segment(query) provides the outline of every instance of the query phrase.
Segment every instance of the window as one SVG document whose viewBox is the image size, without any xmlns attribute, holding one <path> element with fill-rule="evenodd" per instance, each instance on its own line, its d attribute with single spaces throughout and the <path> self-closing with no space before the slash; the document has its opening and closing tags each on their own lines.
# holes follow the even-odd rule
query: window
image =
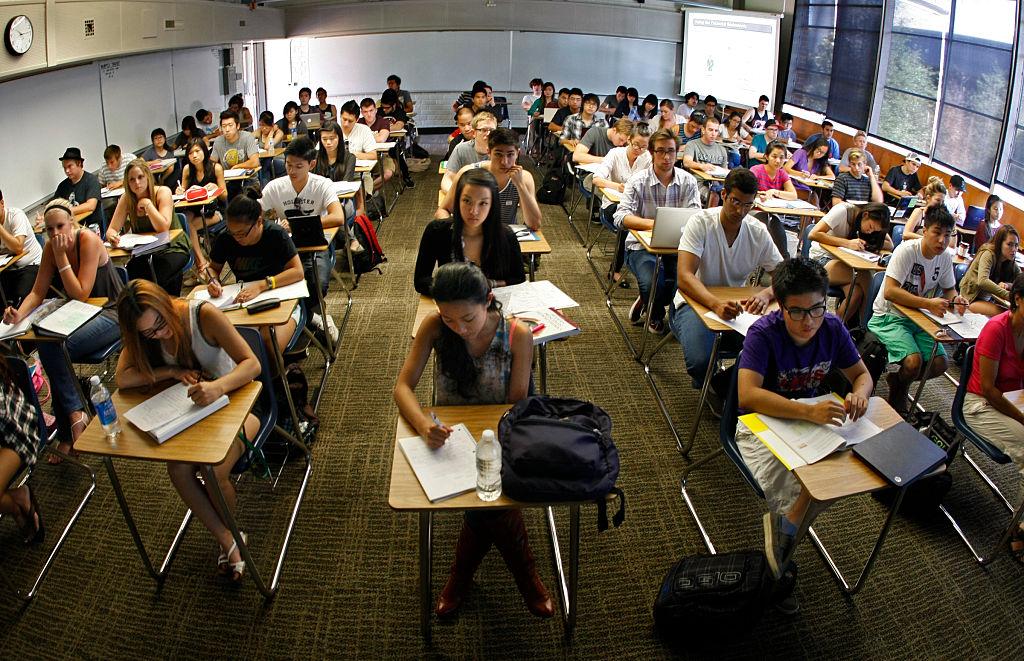
<svg viewBox="0 0 1024 661">
<path fill-rule="evenodd" d="M 792 47 L 786 97 L 787 103 L 820 113 L 826 113 L 831 77 L 836 18 L 836 2 L 827 0 L 798 0 L 795 10 Z"/>
<path fill-rule="evenodd" d="M 1024 119 L 1021 110 L 1024 103 L 1024 68 L 1018 64 L 1020 71 L 1016 74 L 1012 105 L 1007 114 L 1007 126 L 1002 159 L 996 181 L 1019 193 L 1024 194 Z M 1024 62 L 1024 25 L 1020 25 L 1021 35 L 1018 39 L 1018 63 Z"/>
</svg>

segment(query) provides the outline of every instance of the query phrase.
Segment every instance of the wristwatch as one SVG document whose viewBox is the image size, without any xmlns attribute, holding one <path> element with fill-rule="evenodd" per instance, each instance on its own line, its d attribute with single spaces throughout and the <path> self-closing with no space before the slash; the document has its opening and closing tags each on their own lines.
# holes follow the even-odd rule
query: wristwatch
<svg viewBox="0 0 1024 661">
<path fill-rule="evenodd" d="M 268 287 L 268 289 L 272 289 L 271 290 L 275 288 L 275 282 L 273 277 L 272 276 L 268 276 L 264 279 Z"/>
</svg>

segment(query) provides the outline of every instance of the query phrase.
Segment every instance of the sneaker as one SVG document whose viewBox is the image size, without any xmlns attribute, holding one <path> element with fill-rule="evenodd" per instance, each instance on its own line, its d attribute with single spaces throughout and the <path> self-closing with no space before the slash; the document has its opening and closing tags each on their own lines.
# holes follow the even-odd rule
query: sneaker
<svg viewBox="0 0 1024 661">
<path fill-rule="evenodd" d="M 664 335 L 666 331 L 666 326 L 663 318 L 655 319 L 652 318 L 647 327 L 647 331 L 652 334 L 659 335 Z"/>
<path fill-rule="evenodd" d="M 799 603 L 795 592 L 791 592 L 786 598 L 778 602 L 774 606 L 775 610 L 784 615 L 790 616 L 795 615 L 800 611 Z"/>
<path fill-rule="evenodd" d="M 717 419 L 721 420 L 723 416 L 724 406 L 724 402 L 723 400 L 714 389 L 709 387 L 704 400 L 710 414 Z"/>
<path fill-rule="evenodd" d="M 319 313 L 313 313 L 309 319 L 309 324 L 318 330 L 324 330 L 324 325 L 322 317 Z"/>
<path fill-rule="evenodd" d="M 337 343 L 339 336 L 339 331 L 332 316 L 328 314 L 326 318 L 327 324 L 327 329 L 326 331 L 329 335 L 333 344 Z"/>
<path fill-rule="evenodd" d="M 415 187 L 415 184 L 411 176 L 408 176 L 403 179 L 404 186 L 407 188 L 411 188 L 410 189 Z"/>
<path fill-rule="evenodd" d="M 639 325 L 642 321 L 644 310 L 644 305 L 641 297 L 639 295 L 630 308 L 629 313 L 630 321 L 635 325 Z"/>
<path fill-rule="evenodd" d="M 793 538 L 783 532 L 783 515 L 771 512 L 766 512 L 763 517 L 765 545 L 764 549 L 767 561 L 775 579 L 778 580 L 782 574 L 780 566 L 792 545 Z"/>
</svg>

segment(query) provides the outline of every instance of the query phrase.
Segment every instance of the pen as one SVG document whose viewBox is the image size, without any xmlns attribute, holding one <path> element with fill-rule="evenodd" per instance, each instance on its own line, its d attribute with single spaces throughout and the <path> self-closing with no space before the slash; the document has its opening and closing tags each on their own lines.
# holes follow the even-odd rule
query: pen
<svg viewBox="0 0 1024 661">
<path fill-rule="evenodd" d="M 430 416 L 432 420 L 438 427 L 442 427 L 443 428 L 444 426 L 438 418 L 433 411 L 430 411 Z"/>
</svg>

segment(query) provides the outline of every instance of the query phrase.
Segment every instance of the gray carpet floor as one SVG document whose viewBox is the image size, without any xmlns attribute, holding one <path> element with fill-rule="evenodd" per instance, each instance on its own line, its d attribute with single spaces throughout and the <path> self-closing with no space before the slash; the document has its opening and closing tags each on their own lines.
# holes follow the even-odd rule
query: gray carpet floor
<svg viewBox="0 0 1024 661">
<path fill-rule="evenodd" d="M 655 634 L 651 612 L 655 593 L 668 566 L 681 557 L 705 551 L 698 531 L 680 496 L 680 471 L 719 446 L 717 422 L 705 414 L 689 458 L 680 455 L 644 376 L 612 322 L 582 248 L 560 207 L 544 205 L 544 229 L 554 251 L 543 259 L 537 278 L 551 280 L 581 304 L 568 313 L 583 333 L 549 348 L 549 393 L 591 400 L 610 412 L 621 459 L 620 485 L 628 496 L 624 525 L 598 534 L 593 508 L 584 508 L 578 626 L 568 638 L 559 619 L 541 621 L 528 613 L 497 553 L 489 553 L 477 575 L 477 586 L 454 620 L 434 623 L 433 641 L 427 645 L 419 634 L 416 515 L 390 510 L 387 500 L 397 410 L 390 395 L 407 350 L 417 297 L 412 287 L 412 268 L 422 228 L 432 216 L 438 180 L 435 157 L 431 170 L 413 175 L 416 182 L 381 226 L 380 239 L 388 259 L 381 274 L 364 275 L 353 294 L 355 302 L 320 408 L 322 424 L 313 452 L 313 472 L 275 598 L 264 601 L 249 579 L 236 586 L 215 573 L 217 546 L 197 522 L 190 528 L 163 586 L 150 579 L 132 542 L 99 459 L 83 458 L 96 471 L 97 489 L 34 602 L 25 605 L 12 591 L 29 583 L 89 479 L 80 469 L 41 465 L 33 477 L 48 533 L 42 548 L 22 549 L 11 522 L 0 523 L 1 575 L 8 587 L 0 601 L 0 645 L 6 658 L 304 659 L 309 658 L 597 659 L 624 658 L 1013 658 L 1024 651 L 1024 574 L 1004 549 L 987 569 L 977 566 L 940 516 L 899 517 L 862 592 L 845 597 L 810 543 L 798 549 L 800 614 L 789 618 L 770 610 L 758 623 L 734 622 L 725 638 L 697 632 L 665 639 Z M 688 490 L 715 545 L 722 551 L 760 548 L 763 505 L 727 459 L 719 457 L 691 474 Z M 292 462 L 276 486 L 247 474 L 238 485 L 238 512 L 264 577 L 270 573 L 301 471 Z M 116 465 L 150 553 L 161 557 L 185 511 L 161 465 L 121 460 Z M 815 526 L 847 575 L 856 575 L 884 519 L 885 507 L 867 496 L 838 503 Z M 1009 517 L 962 460 L 953 465 L 954 488 L 945 501 L 969 531 L 990 546 Z M 685 376 L 680 348 L 673 340 L 654 360 L 651 372 L 681 433 L 689 430 L 698 397 Z M 443 513 L 435 526 L 434 597 L 446 578 L 461 517 Z M 539 510 L 528 510 L 526 516 L 542 578 L 554 594 L 553 558 Z M 927 408 L 947 412 L 953 387 L 937 379 L 924 390 Z M 1014 469 L 981 462 L 1018 498 Z M 334 285 L 328 303 L 339 322 L 344 310 L 344 294 Z M 636 290 L 617 291 L 615 307 L 623 318 Z M 315 352 L 304 362 L 312 384 L 318 380 L 320 360 Z M 602 271 L 609 259 L 598 249 L 594 254 Z"/>
</svg>

